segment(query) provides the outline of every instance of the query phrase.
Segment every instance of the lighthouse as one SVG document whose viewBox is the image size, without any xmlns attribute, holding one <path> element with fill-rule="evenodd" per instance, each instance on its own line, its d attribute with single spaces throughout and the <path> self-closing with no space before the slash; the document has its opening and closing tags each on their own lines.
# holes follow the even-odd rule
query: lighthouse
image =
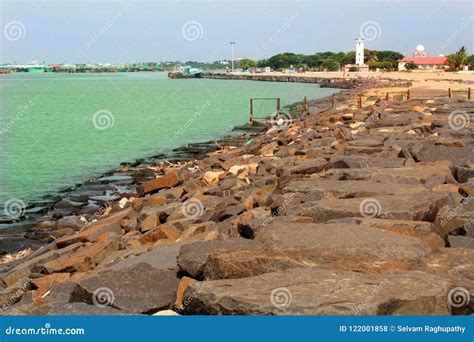
<svg viewBox="0 0 474 342">
<path fill-rule="evenodd" d="M 355 39 L 356 46 L 355 53 L 355 64 L 346 64 L 341 70 L 344 74 L 350 72 L 348 71 L 363 72 L 367 72 L 369 71 L 369 67 L 368 65 L 364 63 L 364 49 L 365 41 L 363 38 L 359 37 L 359 38 Z"/>
<path fill-rule="evenodd" d="M 355 63 L 357 66 L 361 66 L 364 65 L 364 42 L 366 41 L 359 37 L 360 38 L 355 39 L 356 45 L 356 58 Z"/>
</svg>

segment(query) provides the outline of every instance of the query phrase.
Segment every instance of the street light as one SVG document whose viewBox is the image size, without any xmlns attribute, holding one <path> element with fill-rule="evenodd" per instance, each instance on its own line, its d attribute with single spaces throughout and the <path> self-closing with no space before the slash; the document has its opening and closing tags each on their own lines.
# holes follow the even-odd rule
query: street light
<svg viewBox="0 0 474 342">
<path fill-rule="evenodd" d="M 234 45 L 237 43 L 233 42 L 230 42 L 231 48 L 231 58 L 232 68 L 232 72 L 234 72 Z"/>
</svg>

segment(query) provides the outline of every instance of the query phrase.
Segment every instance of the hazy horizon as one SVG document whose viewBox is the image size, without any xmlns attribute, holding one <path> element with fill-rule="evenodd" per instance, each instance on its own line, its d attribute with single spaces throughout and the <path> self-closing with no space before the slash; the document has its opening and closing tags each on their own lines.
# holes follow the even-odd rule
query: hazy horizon
<svg viewBox="0 0 474 342">
<path fill-rule="evenodd" d="M 71 3 L 54 1 L 2 1 L 0 6 L 2 29 L 0 63 L 26 63 L 36 60 L 48 63 L 67 63 L 108 62 L 113 63 L 159 61 L 198 61 L 209 62 L 231 58 L 230 41 L 235 41 L 235 57 L 246 57 L 254 59 L 267 58 L 278 53 L 289 52 L 308 54 L 325 51 L 346 52 L 354 50 L 354 39 L 362 34 L 368 36 L 366 48 L 373 50 L 393 50 L 410 56 L 418 44 L 423 44 L 429 55 L 450 54 L 464 45 L 470 54 L 474 54 L 474 2 L 470 1 L 338 1 L 260 1 L 256 2 L 242 1 L 76 1 Z"/>
</svg>

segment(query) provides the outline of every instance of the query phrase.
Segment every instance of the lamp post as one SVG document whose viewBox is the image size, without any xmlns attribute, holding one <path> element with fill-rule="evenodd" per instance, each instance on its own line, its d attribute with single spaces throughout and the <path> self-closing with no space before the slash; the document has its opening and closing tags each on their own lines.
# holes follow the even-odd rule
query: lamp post
<svg viewBox="0 0 474 342">
<path fill-rule="evenodd" d="M 234 48 L 235 42 L 230 42 L 231 48 L 231 58 L 232 68 L 232 72 L 234 72 Z"/>
</svg>

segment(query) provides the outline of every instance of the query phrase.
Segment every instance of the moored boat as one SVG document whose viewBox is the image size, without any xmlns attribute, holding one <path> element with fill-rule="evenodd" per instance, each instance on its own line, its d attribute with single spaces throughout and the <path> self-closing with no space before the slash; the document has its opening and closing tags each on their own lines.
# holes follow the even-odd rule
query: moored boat
<svg viewBox="0 0 474 342">
<path fill-rule="evenodd" d="M 171 78 L 200 78 L 202 74 L 202 69 L 198 68 L 192 68 L 189 66 L 185 66 L 177 65 L 179 66 L 175 66 L 173 71 L 168 73 L 168 77 Z"/>
</svg>

